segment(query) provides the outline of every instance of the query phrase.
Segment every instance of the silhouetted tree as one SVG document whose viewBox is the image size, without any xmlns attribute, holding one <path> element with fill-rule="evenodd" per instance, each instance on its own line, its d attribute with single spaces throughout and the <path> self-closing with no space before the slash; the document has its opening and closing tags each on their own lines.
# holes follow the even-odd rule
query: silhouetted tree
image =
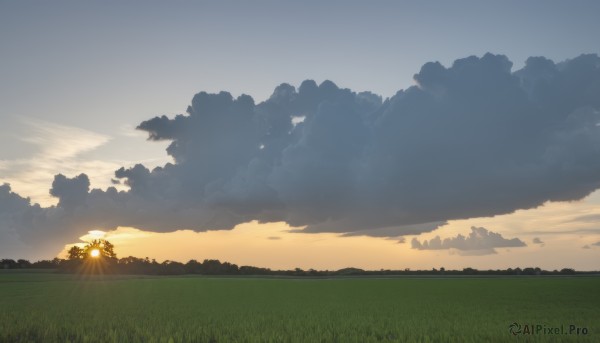
<svg viewBox="0 0 600 343">
<path fill-rule="evenodd" d="M 195 260 L 189 260 L 185 265 L 185 267 L 186 273 L 193 274 L 201 274 L 202 270 L 202 264 Z"/>
<path fill-rule="evenodd" d="M 0 261 L 0 265 L 1 265 L 3 269 L 14 269 L 17 264 L 17 262 L 12 259 L 4 259 Z"/>
<path fill-rule="evenodd" d="M 463 274 L 468 275 L 472 275 L 477 273 L 478 271 L 475 269 L 468 267 L 463 269 Z"/>
<path fill-rule="evenodd" d="M 31 266 L 32 268 L 41 269 L 54 269 L 58 267 L 65 260 L 57 259 L 59 258 L 55 258 L 52 260 L 42 260 L 34 262 Z"/>
<path fill-rule="evenodd" d="M 564 274 L 569 275 L 575 274 L 575 270 L 571 268 L 563 268 L 562 270 L 561 268 L 560 274 Z"/>
<path fill-rule="evenodd" d="M 114 251 L 114 245 L 108 241 L 103 239 L 97 239 L 99 240 L 94 240 L 88 243 L 83 249 L 83 256 L 86 257 L 91 256 L 91 252 L 98 249 L 100 256 L 109 258 L 114 259 L 117 257 Z"/>
<path fill-rule="evenodd" d="M 71 260 L 79 260 L 84 258 L 85 256 L 85 254 L 84 249 L 81 248 L 77 246 L 72 246 L 68 251 L 68 259 Z"/>
<path fill-rule="evenodd" d="M 20 268 L 30 268 L 31 266 L 31 262 L 27 260 L 23 259 L 19 259 L 18 261 L 17 259 L 17 263 L 19 267 Z"/>
<path fill-rule="evenodd" d="M 535 269 L 531 267 L 528 267 L 523 269 L 522 274 L 527 275 L 534 275 L 535 273 Z"/>
</svg>

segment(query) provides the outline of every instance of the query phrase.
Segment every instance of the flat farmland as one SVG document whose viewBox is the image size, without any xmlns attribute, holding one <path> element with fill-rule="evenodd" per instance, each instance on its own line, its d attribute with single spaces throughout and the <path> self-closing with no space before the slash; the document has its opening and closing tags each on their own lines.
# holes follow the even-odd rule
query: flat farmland
<svg viewBox="0 0 600 343">
<path fill-rule="evenodd" d="M 379 342 L 599 342 L 600 335 L 600 277 L 594 277 L 391 278 L 305 279 L 271 278 L 161 277 L 110 276 L 82 278 L 77 276 L 48 273 L 4 272 L 0 273 L 0 342 Z"/>
</svg>

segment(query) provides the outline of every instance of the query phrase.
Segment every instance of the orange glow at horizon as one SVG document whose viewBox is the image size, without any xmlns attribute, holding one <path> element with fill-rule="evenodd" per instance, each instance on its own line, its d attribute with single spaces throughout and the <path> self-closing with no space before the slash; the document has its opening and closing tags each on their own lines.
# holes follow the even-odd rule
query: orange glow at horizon
<svg viewBox="0 0 600 343">
<path fill-rule="evenodd" d="M 169 260 L 185 263 L 190 260 L 216 259 L 236 264 L 287 270 L 297 268 L 307 269 L 332 270 L 353 267 L 371 270 L 388 269 L 421 269 L 428 270 L 433 268 L 460 269 L 468 267 L 479 269 L 501 269 L 531 266 L 536 266 L 550 270 L 571 267 L 583 270 L 592 270 L 597 267 L 597 259 L 600 249 L 581 250 L 583 243 L 578 235 L 544 236 L 545 247 L 529 243 L 533 237 L 522 233 L 519 237 L 528 243 L 525 248 L 498 248 L 496 254 L 471 257 L 462 255 L 457 250 L 411 250 L 411 239 L 418 236 L 406 236 L 403 243 L 393 239 L 361 236 L 344 237 L 333 233 L 306 234 L 289 232 L 291 228 L 285 223 L 260 224 L 253 222 L 239 225 L 231 230 L 200 232 L 185 230 L 167 233 L 148 232 L 129 227 L 120 227 L 113 231 L 103 232 L 103 237 L 115 245 L 115 251 L 119 258 L 130 256 L 155 259 L 159 262 Z M 421 235 L 418 239 L 429 239 L 437 234 L 444 237 L 468 234 L 462 227 L 464 223 L 452 223 L 432 232 Z M 67 244 L 59 256 L 64 258 L 68 248 L 81 243 Z M 91 235 L 84 235 L 81 239 L 89 242 Z M 99 232 L 95 231 L 94 238 L 98 237 Z M 582 252 L 586 257 L 582 263 Z"/>
<path fill-rule="evenodd" d="M 241 224 L 230 230 L 198 232 L 183 230 L 165 233 L 149 232 L 130 227 L 119 227 L 113 231 L 91 230 L 76 243 L 67 244 L 57 257 L 65 258 L 69 248 L 75 245 L 83 247 L 85 243 L 97 239 L 106 239 L 115 245 L 115 251 L 118 257 L 153 258 L 160 262 L 166 260 L 185 262 L 192 260 L 217 259 L 231 263 L 276 269 L 289 269 L 293 268 L 331 270 L 352 267 L 375 270 L 384 269 L 429 269 L 433 268 L 460 269 L 467 267 L 482 269 L 501 269 L 518 267 L 535 266 L 552 270 L 566 267 L 584 270 L 597 270 L 600 249 L 594 246 L 600 237 L 594 233 L 594 223 L 575 221 L 578 215 L 600 215 L 600 192 L 595 192 L 583 201 L 562 203 L 548 203 L 535 209 L 517 211 L 511 214 L 451 221 L 436 230 L 418 235 L 405 235 L 403 243 L 400 239 L 361 236 L 344 236 L 334 233 L 313 233 L 289 232 L 296 229 L 283 222 L 262 224 L 255 222 Z M 439 236 L 443 239 L 461 234 L 468 235 L 471 226 L 482 226 L 507 238 L 519 238 L 528 245 L 521 248 L 498 248 L 496 254 L 467 257 L 454 250 L 416 250 L 411 248 L 411 241 L 414 236 L 421 241 Z M 543 245 L 531 243 L 534 237 L 541 237 Z M 570 233 L 572 229 L 583 230 Z"/>
</svg>

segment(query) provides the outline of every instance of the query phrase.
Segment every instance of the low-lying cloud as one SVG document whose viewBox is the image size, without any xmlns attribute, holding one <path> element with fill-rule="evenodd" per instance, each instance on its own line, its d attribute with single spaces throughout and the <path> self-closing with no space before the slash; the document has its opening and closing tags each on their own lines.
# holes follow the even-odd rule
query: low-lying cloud
<svg viewBox="0 0 600 343">
<path fill-rule="evenodd" d="M 414 77 L 417 84 L 386 99 L 369 92 L 353 92 L 326 81 L 318 85 L 312 80 L 304 81 L 297 89 L 289 84 L 279 85 L 268 100 L 258 104 L 249 96 L 232 97 L 228 92 L 196 94 L 186 112 L 175 117 L 159 116 L 140 123 L 138 129 L 147 133 L 150 140 L 171 142 L 167 150 L 174 162 L 151 170 L 143 165 L 117 169 L 114 179 L 130 187 L 129 191 L 90 189 L 85 174 L 72 178 L 56 175 L 51 192 L 60 201 L 57 206 L 43 208 L 10 191 L 8 185 L 0 188 L 0 233 L 33 244 L 48 242 L 48 237 L 76 237 L 90 229 L 129 226 L 156 231 L 230 229 L 237 224 L 254 220 L 262 222 L 284 221 L 307 232 L 337 232 L 349 235 L 399 236 L 430 231 L 448 220 L 497 215 L 538 206 L 547 201 L 565 201 L 583 198 L 600 187 L 600 58 L 596 55 L 583 55 L 557 64 L 543 57 L 530 57 L 522 69 L 512 72 L 512 63 L 505 56 L 488 54 L 480 58 L 473 56 L 455 61 L 449 68 L 435 62 L 425 64 Z"/>
<path fill-rule="evenodd" d="M 507 239 L 503 237 L 499 233 L 495 233 L 482 227 L 471 227 L 471 231 L 467 237 L 460 234 L 455 237 L 442 239 L 438 236 L 428 241 L 424 239 L 422 242 L 415 238 L 411 242 L 412 249 L 423 250 L 445 250 L 454 249 L 458 250 L 460 254 L 467 255 L 475 255 L 496 254 L 495 248 L 522 247 L 527 246 L 524 242 L 517 238 Z"/>
</svg>

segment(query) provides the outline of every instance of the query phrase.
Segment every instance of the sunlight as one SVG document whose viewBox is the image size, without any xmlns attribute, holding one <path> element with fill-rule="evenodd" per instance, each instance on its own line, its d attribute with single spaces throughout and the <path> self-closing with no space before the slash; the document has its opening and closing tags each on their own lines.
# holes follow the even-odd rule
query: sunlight
<svg viewBox="0 0 600 343">
<path fill-rule="evenodd" d="M 92 251 L 91 249 L 90 256 L 96 258 L 100 256 L 100 251 L 97 249 L 93 249 Z"/>
</svg>

